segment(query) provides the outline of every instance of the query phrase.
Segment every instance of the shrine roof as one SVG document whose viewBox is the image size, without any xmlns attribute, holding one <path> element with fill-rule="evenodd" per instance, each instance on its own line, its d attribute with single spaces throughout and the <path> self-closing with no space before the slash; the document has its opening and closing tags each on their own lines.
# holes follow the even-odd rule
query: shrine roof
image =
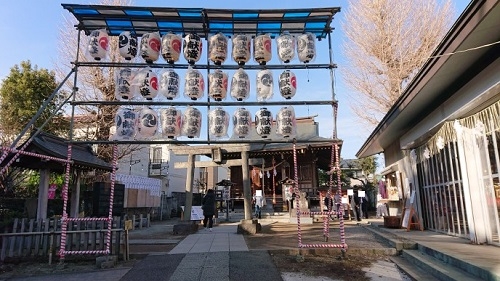
<svg viewBox="0 0 500 281">
<path fill-rule="evenodd" d="M 67 159 L 68 149 L 68 140 L 43 132 L 41 132 L 33 138 L 24 151 L 31 152 L 61 159 Z M 79 144 L 72 144 L 71 160 L 73 161 L 73 166 L 81 170 L 91 170 L 95 169 L 105 171 L 111 171 L 112 169 L 111 165 L 103 160 L 97 157 L 93 151 L 91 145 Z M 59 162 L 58 162 L 27 155 L 21 155 L 13 165 L 19 167 L 33 169 L 48 168 L 54 171 L 63 172 L 66 167 Z M 6 163 L 13 157 L 14 153 L 10 153 L 3 163 Z M 19 148 L 24 147 L 27 143 L 23 143 Z"/>
</svg>

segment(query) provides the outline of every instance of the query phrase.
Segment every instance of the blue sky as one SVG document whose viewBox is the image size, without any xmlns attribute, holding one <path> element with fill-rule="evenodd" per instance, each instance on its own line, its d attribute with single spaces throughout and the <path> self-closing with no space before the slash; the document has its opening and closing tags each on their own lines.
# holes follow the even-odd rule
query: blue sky
<svg viewBox="0 0 500 281">
<path fill-rule="evenodd" d="M 63 16 L 69 16 L 68 12 L 62 8 L 61 3 L 84 4 L 95 3 L 95 1 L 66 1 L 62 2 L 51 0 L 19 0 L 15 1 L 5 1 L 0 10 L 0 32 L 4 39 L 0 45 L 0 81 L 8 75 L 10 68 L 24 60 L 30 60 L 33 65 L 51 70 L 57 60 L 57 46 L 58 28 L 63 22 Z M 339 106 L 337 126 L 338 137 L 344 140 L 341 158 L 355 158 L 355 154 L 371 132 L 357 124 L 349 108 L 347 90 L 344 86 L 341 78 L 343 61 L 340 46 L 343 34 L 339 24 L 347 10 L 346 0 L 332 1 L 315 0 L 308 1 L 286 0 L 286 8 L 283 1 L 250 1 L 246 0 L 234 1 L 217 1 L 209 0 L 201 1 L 189 0 L 177 1 L 155 0 L 136 0 L 133 5 L 140 6 L 203 7 L 210 8 L 258 9 L 287 8 L 336 7 L 341 7 L 341 12 L 336 15 L 332 25 L 336 29 L 332 34 L 334 61 L 339 67 L 335 71 L 335 91 Z M 323 70 L 321 76 L 312 71 L 296 71 L 298 81 L 297 100 L 305 100 L 298 97 L 305 91 L 313 96 L 331 96 L 330 90 L 329 73 Z M 309 106 L 296 111 L 296 116 L 319 115 L 316 119 L 320 124 L 320 135 L 324 137 L 332 137 L 331 108 Z M 466 0 L 455 0 L 454 3 L 456 11 L 455 18 L 463 11 L 470 1 Z M 319 50 L 323 47 L 318 45 L 316 63 L 324 63 L 328 53 Z M 280 95 L 275 88 L 275 95 Z M 326 44 L 327 40 L 323 40 L 322 44 Z"/>
</svg>

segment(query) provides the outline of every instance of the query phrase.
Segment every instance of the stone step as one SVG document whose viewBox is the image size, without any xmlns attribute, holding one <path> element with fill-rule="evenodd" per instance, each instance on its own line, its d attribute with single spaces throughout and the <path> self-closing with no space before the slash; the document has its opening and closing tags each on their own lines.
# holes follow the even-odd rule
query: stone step
<svg viewBox="0 0 500 281">
<path fill-rule="evenodd" d="M 398 255 L 396 256 L 391 256 L 389 257 L 392 262 L 403 272 L 407 274 L 409 276 L 414 280 L 433 280 L 436 278 L 428 272 L 416 266 L 406 259 Z"/>
<path fill-rule="evenodd" d="M 419 250 L 414 250 L 404 249 L 400 257 L 405 260 L 409 263 L 417 267 L 421 270 L 433 276 L 438 280 L 447 281 L 461 280 L 462 281 L 473 281 L 477 280 L 482 277 L 473 275 L 459 268 L 424 253 Z M 424 279 L 418 278 L 411 276 L 417 280 L 430 280 L 426 278 Z M 410 275 L 410 272 L 405 272 Z"/>
<path fill-rule="evenodd" d="M 417 249 L 418 246 L 416 242 L 404 239 L 401 238 L 381 228 L 371 225 L 363 226 L 375 234 L 380 238 L 384 240 L 390 245 L 395 248 L 400 254 L 403 249 Z"/>
<path fill-rule="evenodd" d="M 419 244 L 418 247 L 418 251 L 423 254 L 431 257 L 441 262 L 449 265 L 462 271 L 475 276 L 476 280 L 479 278 L 485 280 L 500 280 L 500 276 L 498 276 L 488 270 L 472 264 L 464 260 L 459 259 L 431 248 L 427 247 L 423 245 Z"/>
</svg>

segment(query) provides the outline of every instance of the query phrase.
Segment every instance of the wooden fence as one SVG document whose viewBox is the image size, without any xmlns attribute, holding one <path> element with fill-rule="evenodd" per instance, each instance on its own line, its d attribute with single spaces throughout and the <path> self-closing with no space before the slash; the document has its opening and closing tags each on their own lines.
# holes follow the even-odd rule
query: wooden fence
<svg viewBox="0 0 500 281">
<path fill-rule="evenodd" d="M 60 249 L 61 241 L 61 220 L 60 219 L 15 219 L 12 228 L 10 232 L 0 234 L 1 240 L 1 245 L 0 260 L 3 261 L 8 258 L 37 257 L 47 257 L 49 264 L 52 263 L 53 255 L 57 256 Z M 106 250 L 106 245 L 107 221 L 70 221 L 68 224 L 66 240 L 66 251 L 85 251 Z M 112 233 L 110 245 L 110 254 L 119 256 L 124 233 L 123 224 L 119 217 L 115 217 L 112 221 Z"/>
</svg>

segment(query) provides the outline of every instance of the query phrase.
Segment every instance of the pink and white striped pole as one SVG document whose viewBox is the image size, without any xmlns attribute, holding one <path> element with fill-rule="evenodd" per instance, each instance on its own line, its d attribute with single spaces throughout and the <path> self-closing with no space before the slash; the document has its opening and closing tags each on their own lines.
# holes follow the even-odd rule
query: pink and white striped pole
<svg viewBox="0 0 500 281">
<path fill-rule="evenodd" d="M 340 157 L 339 152 L 339 148 L 337 143 L 335 143 L 333 148 L 335 149 L 336 162 L 337 182 L 337 191 L 341 194 L 342 194 L 341 185 L 341 172 L 339 162 Z M 340 216 L 339 227 L 341 243 L 343 245 L 345 245 L 345 249 L 347 249 L 347 245 L 345 240 L 345 236 L 344 215 L 343 205 L 341 202 L 340 207 L 341 214 Z"/>
<path fill-rule="evenodd" d="M 327 198 L 329 198 L 327 208 L 328 212 L 332 212 L 333 199 L 332 195 L 333 177 L 333 173 L 332 171 L 329 175 L 329 187 L 327 193 Z M 324 235 L 327 242 L 329 238 L 330 217 L 328 214 L 327 219 L 325 225 L 325 231 Z M 333 169 L 335 166 L 336 161 L 334 148 L 332 145 L 331 154 L 331 168 Z"/>
<path fill-rule="evenodd" d="M 293 147 L 293 151 L 294 171 L 294 186 L 295 200 L 297 219 L 298 239 L 298 247 L 300 248 L 302 244 L 301 234 L 300 213 L 300 202 L 299 204 L 300 199 L 300 195 L 298 183 L 298 177 L 297 160 L 296 143 L 294 140 Z"/>
<path fill-rule="evenodd" d="M 67 160 L 66 165 L 65 182 L 63 186 L 62 194 L 63 198 L 63 210 L 61 222 L 61 244 L 59 252 L 60 258 L 60 262 L 63 263 L 65 257 L 64 255 L 66 246 L 67 226 L 68 221 L 67 220 L 67 210 L 68 192 L 68 188 L 69 184 L 70 176 L 71 165 L 70 164 L 72 156 L 72 144 L 68 144 Z"/>
<path fill-rule="evenodd" d="M 114 191 L 116 176 L 117 164 L 118 152 L 118 148 L 117 144 L 113 144 L 113 155 L 112 172 L 111 176 L 110 195 L 109 209 L 108 218 L 108 228 L 106 238 L 106 254 L 110 254 L 111 237 L 112 231 L 111 233 L 112 223 L 113 206 L 114 196 Z"/>
</svg>

